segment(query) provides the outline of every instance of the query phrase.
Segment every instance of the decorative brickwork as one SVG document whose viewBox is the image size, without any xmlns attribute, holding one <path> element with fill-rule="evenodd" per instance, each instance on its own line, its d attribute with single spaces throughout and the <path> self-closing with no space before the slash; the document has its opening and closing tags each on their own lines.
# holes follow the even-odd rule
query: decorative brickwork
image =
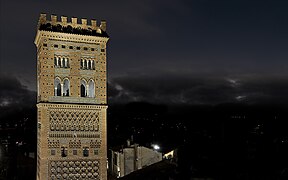
<svg viewBox="0 0 288 180">
<path fill-rule="evenodd" d="M 92 131 L 94 132 L 99 130 L 99 112 L 96 112 L 84 110 L 67 110 L 55 109 L 50 111 L 50 130 L 53 131 Z"/>
<path fill-rule="evenodd" d="M 64 161 L 50 161 L 49 164 L 49 172 L 51 179 L 52 180 L 64 179 L 79 180 L 100 180 L 99 169 L 100 169 L 100 165 L 99 160 L 80 160 L 72 161 L 66 160 Z"/>
</svg>

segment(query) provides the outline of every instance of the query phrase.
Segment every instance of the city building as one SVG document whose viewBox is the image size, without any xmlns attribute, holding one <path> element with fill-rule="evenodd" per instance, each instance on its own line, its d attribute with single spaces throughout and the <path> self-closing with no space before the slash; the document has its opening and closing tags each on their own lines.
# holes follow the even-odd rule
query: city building
<svg viewBox="0 0 288 180">
<path fill-rule="evenodd" d="M 142 146 L 140 146 L 137 144 L 130 145 L 130 141 L 128 141 L 127 146 L 127 147 L 116 150 L 111 150 L 109 151 L 110 155 L 109 162 L 110 173 L 115 176 L 119 178 L 129 174 L 135 171 L 143 168 L 158 162 L 162 161 L 162 153 L 152 149 Z"/>
<path fill-rule="evenodd" d="M 106 56 L 106 45 L 109 38 L 106 32 L 106 21 L 101 21 L 99 27 L 94 19 L 87 23 L 87 19 L 81 19 L 81 24 L 76 17 L 69 19 L 63 16 L 59 17 L 52 15 L 50 20 L 45 14 L 41 14 L 38 22 L 36 38 L 34 42 L 37 48 L 37 110 L 38 114 L 37 147 L 37 180 L 60 179 L 92 179 L 107 180 L 107 151 L 106 128 L 107 95 Z"/>
</svg>

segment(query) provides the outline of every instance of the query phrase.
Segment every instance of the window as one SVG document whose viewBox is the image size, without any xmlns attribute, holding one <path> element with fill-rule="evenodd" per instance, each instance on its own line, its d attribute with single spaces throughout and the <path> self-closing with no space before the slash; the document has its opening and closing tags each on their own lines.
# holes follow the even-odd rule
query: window
<svg viewBox="0 0 288 180">
<path fill-rule="evenodd" d="M 86 47 L 84 47 L 84 50 L 88 50 L 88 48 Z"/>
<path fill-rule="evenodd" d="M 80 47 L 76 47 L 77 50 L 80 50 Z"/>
<path fill-rule="evenodd" d="M 85 80 L 81 80 L 81 82 L 80 93 L 81 97 L 86 97 L 87 95 L 86 88 L 86 84 L 87 84 Z"/>
<path fill-rule="evenodd" d="M 91 62 L 92 69 L 91 67 L 91 69 L 95 70 L 95 64 L 93 59 Z"/>
<path fill-rule="evenodd" d="M 58 44 L 57 46 L 55 43 L 54 48 L 58 48 Z"/>
<path fill-rule="evenodd" d="M 94 155 L 98 155 L 98 149 L 94 149 Z"/>
<path fill-rule="evenodd" d="M 84 61 L 85 60 L 81 59 L 80 64 L 80 68 L 83 69 L 84 67 Z"/>
<path fill-rule="evenodd" d="M 68 68 L 68 58 L 64 58 L 64 67 L 67 68 Z"/>
<path fill-rule="evenodd" d="M 59 78 L 55 78 L 54 83 L 54 95 L 57 96 L 61 96 L 61 86 L 60 79 Z"/>
<path fill-rule="evenodd" d="M 61 67 L 61 58 L 59 56 L 58 59 L 57 64 L 58 62 L 57 66 L 60 67 Z"/>
<path fill-rule="evenodd" d="M 61 65 L 61 67 L 65 67 L 65 58 L 62 58 Z"/>
<path fill-rule="evenodd" d="M 42 45 L 45 47 L 47 47 L 47 44 L 45 43 Z"/>
<path fill-rule="evenodd" d="M 87 69 L 87 60 L 84 60 L 84 69 Z"/>
<path fill-rule="evenodd" d="M 70 95 L 70 91 L 69 93 L 70 89 L 70 83 L 68 79 L 65 79 L 63 85 L 63 96 L 69 96 Z"/>
<path fill-rule="evenodd" d="M 105 49 L 101 49 L 101 52 L 105 52 Z"/>
<path fill-rule="evenodd" d="M 95 49 L 93 48 L 91 48 L 91 51 L 95 51 Z"/>
<path fill-rule="evenodd" d="M 67 157 L 68 153 L 68 151 L 66 147 L 62 147 L 61 150 L 61 156 L 63 157 Z"/>
<path fill-rule="evenodd" d="M 65 48 L 67 46 L 63 45 L 62 44 L 62 48 Z"/>
<path fill-rule="evenodd" d="M 54 65 L 57 66 L 58 66 L 58 58 L 56 57 L 54 57 Z"/>
<path fill-rule="evenodd" d="M 88 86 L 89 84 L 88 89 L 89 89 L 88 94 L 89 97 L 94 97 L 95 96 L 95 92 L 94 94 L 95 90 L 94 86 L 95 88 L 94 81 L 92 80 L 90 80 Z"/>
<path fill-rule="evenodd" d="M 55 155 L 56 153 L 56 151 L 55 150 L 51 150 L 51 155 Z"/>
<path fill-rule="evenodd" d="M 73 49 L 73 46 L 69 46 L 69 49 Z"/>
<path fill-rule="evenodd" d="M 89 70 L 95 70 L 95 64 L 94 60 L 85 59 L 81 59 L 80 62 L 80 69 Z"/>
<path fill-rule="evenodd" d="M 88 147 L 84 147 L 83 150 L 83 155 L 84 157 L 88 157 L 89 155 L 89 148 Z"/>
<path fill-rule="evenodd" d="M 73 155 L 77 155 L 77 150 L 73 150 Z"/>
<path fill-rule="evenodd" d="M 88 62 L 88 69 L 92 69 L 92 60 L 88 60 L 87 64 Z"/>
<path fill-rule="evenodd" d="M 69 62 L 69 58 L 65 57 L 63 57 L 55 56 L 54 59 L 54 63 L 55 67 L 60 68 L 68 68 L 70 67 Z"/>
</svg>

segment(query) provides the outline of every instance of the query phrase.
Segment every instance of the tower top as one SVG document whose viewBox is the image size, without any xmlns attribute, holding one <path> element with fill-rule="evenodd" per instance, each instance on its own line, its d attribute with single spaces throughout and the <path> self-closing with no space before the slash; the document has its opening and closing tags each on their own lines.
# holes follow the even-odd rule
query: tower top
<svg viewBox="0 0 288 180">
<path fill-rule="evenodd" d="M 91 19 L 91 21 L 87 23 L 87 19 L 86 18 L 82 18 L 80 23 L 78 23 L 78 19 L 77 17 L 73 17 L 69 19 L 65 16 L 61 16 L 61 17 L 60 21 L 56 15 L 51 15 L 49 20 L 46 14 L 45 13 L 41 13 L 39 18 L 38 25 L 38 30 L 67 33 L 84 35 L 93 36 L 105 37 L 109 37 L 107 33 L 106 32 L 106 22 L 105 20 L 101 20 L 101 22 L 99 26 L 97 26 L 97 21 L 93 19 Z"/>
</svg>

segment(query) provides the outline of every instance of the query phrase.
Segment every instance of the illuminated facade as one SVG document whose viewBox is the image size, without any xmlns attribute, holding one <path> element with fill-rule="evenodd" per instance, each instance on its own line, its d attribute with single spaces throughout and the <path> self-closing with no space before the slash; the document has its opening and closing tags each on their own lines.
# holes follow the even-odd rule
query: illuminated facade
<svg viewBox="0 0 288 180">
<path fill-rule="evenodd" d="M 106 22 L 102 21 L 98 27 L 95 19 L 88 24 L 86 19 L 81 19 L 81 23 L 77 23 L 77 18 L 72 18 L 69 22 L 67 18 L 62 16 L 59 22 L 56 15 L 51 15 L 51 19 L 47 19 L 46 14 L 41 14 L 39 19 L 36 37 L 34 42 L 37 48 L 37 82 L 38 86 L 37 105 L 38 115 L 37 156 L 37 180 L 58 179 L 92 179 L 107 180 L 107 156 L 106 123 L 107 97 L 106 82 L 106 45 L 109 38 L 106 32 Z"/>
</svg>

